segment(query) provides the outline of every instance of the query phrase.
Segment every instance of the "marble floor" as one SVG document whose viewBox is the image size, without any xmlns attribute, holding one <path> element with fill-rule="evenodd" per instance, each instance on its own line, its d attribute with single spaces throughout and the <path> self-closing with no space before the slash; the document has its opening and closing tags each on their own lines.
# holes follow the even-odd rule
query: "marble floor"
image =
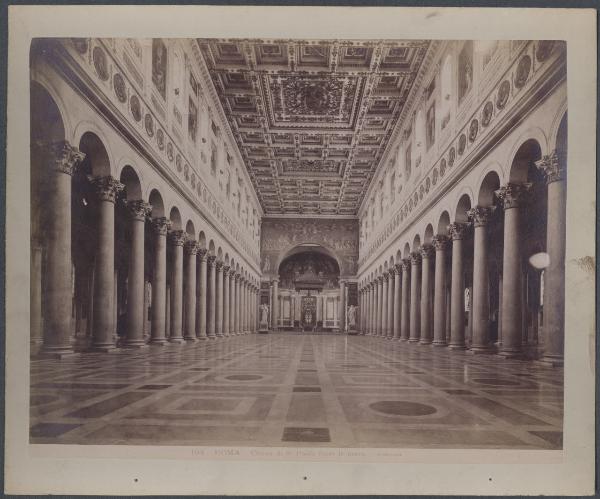
<svg viewBox="0 0 600 499">
<path fill-rule="evenodd" d="M 562 447 L 563 370 L 524 361 L 510 360 L 362 336 L 290 334 L 280 333 L 265 335 L 248 335 L 182 345 L 154 346 L 135 351 L 119 350 L 113 353 L 86 353 L 61 360 L 32 360 L 31 368 L 30 443 L 246 446 L 288 446 L 442 448 L 505 448 L 556 449 Z"/>
</svg>

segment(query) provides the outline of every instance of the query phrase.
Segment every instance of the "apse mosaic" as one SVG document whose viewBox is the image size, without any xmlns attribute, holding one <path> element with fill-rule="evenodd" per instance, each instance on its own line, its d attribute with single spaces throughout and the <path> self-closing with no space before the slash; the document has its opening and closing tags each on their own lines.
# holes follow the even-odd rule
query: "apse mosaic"
<svg viewBox="0 0 600 499">
<path fill-rule="evenodd" d="M 306 40 L 198 39 L 201 53 L 265 212 L 271 214 L 355 215 L 388 144 L 393 131 L 402 113 L 419 72 L 425 71 L 430 42 L 422 40 Z"/>
</svg>

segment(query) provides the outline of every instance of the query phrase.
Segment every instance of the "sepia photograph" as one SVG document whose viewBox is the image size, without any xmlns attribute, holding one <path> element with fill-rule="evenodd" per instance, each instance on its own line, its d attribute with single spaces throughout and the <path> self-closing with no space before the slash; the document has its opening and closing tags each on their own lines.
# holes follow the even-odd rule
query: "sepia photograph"
<svg viewBox="0 0 600 499">
<path fill-rule="evenodd" d="M 86 486 L 83 474 L 59 487 L 61 477 L 39 472 L 39 485 L 20 482 L 7 455 L 8 493 L 314 493 L 403 493 L 400 463 L 454 464 L 456 482 L 473 465 L 491 460 L 479 479 L 443 493 L 592 493 L 594 469 L 593 397 L 594 387 L 595 63 L 588 68 L 591 86 L 569 67 L 582 65 L 582 43 L 595 58 L 595 21 L 584 23 L 589 36 L 582 41 L 561 25 L 557 9 L 544 36 L 502 28 L 510 17 L 496 21 L 489 35 L 460 30 L 460 12 L 376 9 L 368 15 L 412 15 L 417 25 L 405 30 L 358 30 L 357 9 L 324 8 L 325 18 L 348 13 L 350 27 L 333 32 L 299 22 L 289 32 L 259 15 L 290 16 L 288 8 L 190 7 L 189 14 L 211 28 L 164 33 L 143 6 L 125 12 L 140 14 L 142 30 L 121 31 L 122 17 L 111 36 L 85 24 L 63 34 L 30 29 L 19 37 L 19 98 L 20 162 L 8 174 L 22 194 L 7 210 L 20 209 L 22 251 L 6 255 L 25 270 L 12 282 L 7 270 L 7 304 L 16 293 L 14 351 L 18 388 L 7 379 L 7 391 L 20 392 L 5 408 L 19 419 L 7 418 L 8 449 L 56 467 L 60 458 L 93 470 L 98 458 L 121 458 L 135 461 L 113 485 Z M 149 458 L 181 459 L 208 475 L 193 485 L 140 483 Z M 279 466 L 348 464 L 332 474 L 343 484 L 323 486 L 321 472 L 307 467 L 265 485 L 254 466 L 268 478 Z M 343 475 L 363 464 L 388 469 L 383 483 L 355 489 Z M 587 463 L 560 487 L 548 475 L 567 462 L 565 450 Z M 540 488 L 520 483 L 518 463 L 529 463 Z M 455 15 L 450 32 L 433 31 L 427 19 Z M 246 9 L 252 22 L 225 27 L 227 16 Z M 250 462 L 235 484 L 226 484 L 229 466 L 241 466 Z M 410 493 L 436 493 L 441 484 L 422 484 Z M 577 426 L 582 434 L 570 448 L 565 436 Z M 42 11 L 20 10 L 21 21 L 37 19 Z M 152 12 L 182 16 L 185 11 L 156 6 Z M 568 416 L 577 397 L 582 424 Z M 592 127 L 574 140 L 573 123 Z M 103 8 L 100 25 L 121 11 Z M 594 102 L 572 102 L 573 88 Z M 93 483 L 111 481 L 99 468 Z M 309 19 L 319 8 L 296 8 Z M 529 12 L 521 26 L 536 24 Z"/>
</svg>

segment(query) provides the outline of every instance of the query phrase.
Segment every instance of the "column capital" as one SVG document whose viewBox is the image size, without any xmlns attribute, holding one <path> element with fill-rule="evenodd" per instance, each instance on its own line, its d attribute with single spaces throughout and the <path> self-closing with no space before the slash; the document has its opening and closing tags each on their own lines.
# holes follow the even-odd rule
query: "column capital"
<svg viewBox="0 0 600 499">
<path fill-rule="evenodd" d="M 441 251 L 445 249 L 447 247 L 449 240 L 448 236 L 442 235 L 436 235 L 433 237 L 432 244 L 436 251 Z"/>
<path fill-rule="evenodd" d="M 516 184 L 514 183 L 509 183 L 495 192 L 496 196 L 503 202 L 503 206 L 505 210 L 507 209 L 516 208 L 522 205 L 527 201 L 528 195 L 532 185 L 531 183 Z"/>
<path fill-rule="evenodd" d="M 236 282 L 240 280 L 241 276 L 242 275 L 238 272 L 236 272 L 234 276 Z"/>
<path fill-rule="evenodd" d="M 218 260 L 216 260 L 215 264 L 215 268 L 217 272 L 221 272 L 224 264 L 223 263 L 222 261 Z"/>
<path fill-rule="evenodd" d="M 422 259 L 427 259 L 433 256 L 435 252 L 435 250 L 432 244 L 423 244 L 420 249 L 420 254 Z"/>
<path fill-rule="evenodd" d="M 212 268 L 214 268 L 216 263 L 216 256 L 214 255 L 208 255 L 207 258 L 207 265 Z"/>
<path fill-rule="evenodd" d="M 418 265 L 420 262 L 421 264 L 421 255 L 420 251 L 414 251 L 410 253 L 410 260 L 412 265 Z"/>
<path fill-rule="evenodd" d="M 187 234 L 185 231 L 181 230 L 174 230 L 169 232 L 168 237 L 169 237 L 169 241 L 175 246 L 183 246 L 187 238 Z"/>
<path fill-rule="evenodd" d="M 146 217 L 150 215 L 152 208 L 150 204 L 142 200 L 131 200 L 126 202 L 126 205 L 133 220 L 140 221 L 145 221 Z"/>
<path fill-rule="evenodd" d="M 199 249 L 199 245 L 197 241 L 193 240 L 187 240 L 184 244 L 184 248 L 186 251 L 188 255 L 196 255 Z"/>
<path fill-rule="evenodd" d="M 229 272 L 229 277 L 231 281 L 235 280 L 235 269 L 232 267 L 230 267 Z"/>
<path fill-rule="evenodd" d="M 170 220 L 164 217 L 153 218 L 151 222 L 154 232 L 159 235 L 166 236 L 171 226 Z"/>
<path fill-rule="evenodd" d="M 565 180 L 566 176 L 566 163 L 565 158 L 560 158 L 556 150 L 554 150 L 548 155 L 543 156 L 541 159 L 535 162 L 535 166 L 545 174 L 547 184 L 557 181 Z"/>
<path fill-rule="evenodd" d="M 198 247 L 197 254 L 200 259 L 201 263 L 203 261 L 206 261 L 208 252 L 205 248 L 202 248 Z"/>
<path fill-rule="evenodd" d="M 387 282 L 389 279 L 389 275 L 387 271 L 388 270 L 384 271 L 384 273 L 381 277 L 381 279 L 385 282 Z"/>
<path fill-rule="evenodd" d="M 38 144 L 34 145 L 42 157 L 51 164 L 52 169 L 57 172 L 73 175 L 79 165 L 86 155 L 77 148 L 73 146 L 67 141 L 57 141 L 57 142 Z"/>
<path fill-rule="evenodd" d="M 274 284 L 278 284 L 279 282 L 279 278 L 275 278 L 271 280 L 271 283 Z"/>
<path fill-rule="evenodd" d="M 461 240 L 466 238 L 469 227 L 469 224 L 467 223 L 454 222 L 448 226 L 448 227 L 452 240 Z"/>
<path fill-rule="evenodd" d="M 222 272 L 224 277 L 228 277 L 229 273 L 231 269 L 231 267 L 227 265 L 223 265 Z"/>
<path fill-rule="evenodd" d="M 398 263 L 394 265 L 393 270 L 396 275 L 401 275 L 403 266 L 402 267 L 402 263 Z"/>
<path fill-rule="evenodd" d="M 410 269 L 411 263 L 411 258 L 405 258 L 401 260 L 402 269 L 403 271 L 407 271 Z"/>
<path fill-rule="evenodd" d="M 92 178 L 91 182 L 94 187 L 97 198 L 101 201 L 105 201 L 114 203 L 116 200 L 117 194 L 123 190 L 125 186 L 113 177 L 109 175 L 108 176 Z"/>
<path fill-rule="evenodd" d="M 467 212 L 468 219 L 473 223 L 474 227 L 481 227 L 487 225 L 491 219 L 495 211 L 495 206 L 486 207 L 482 206 L 475 206 Z"/>
<path fill-rule="evenodd" d="M 393 278 L 396 273 L 395 265 L 393 265 L 389 268 L 388 273 L 390 278 Z"/>
</svg>

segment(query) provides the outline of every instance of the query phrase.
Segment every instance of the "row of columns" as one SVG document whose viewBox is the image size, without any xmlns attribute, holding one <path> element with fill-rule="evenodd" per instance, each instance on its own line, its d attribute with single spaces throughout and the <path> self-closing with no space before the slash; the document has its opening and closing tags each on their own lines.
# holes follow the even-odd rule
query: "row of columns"
<svg viewBox="0 0 600 499">
<path fill-rule="evenodd" d="M 154 247 L 150 343 L 159 345 L 168 342 L 176 343 L 257 332 L 258 287 L 202 249 L 196 241 L 189 239 L 186 231 L 172 230 L 168 218 L 160 217 L 151 220 L 155 240 Z M 44 149 L 43 156 L 51 170 L 48 209 L 52 212 L 47 229 L 46 301 L 43 332 L 32 330 L 32 337 L 43 336 L 43 352 L 60 356 L 73 352 L 71 320 L 72 297 L 71 276 L 71 176 L 85 155 L 66 142 L 52 144 Z M 93 323 L 92 349 L 107 351 L 116 348 L 114 288 L 115 282 L 115 204 L 118 193 L 125 187 L 111 176 L 92 179 L 98 204 L 98 241 L 95 268 L 92 317 Z M 142 200 L 126 201 L 130 218 L 131 240 L 127 294 L 127 314 L 125 346 L 138 347 L 145 345 L 143 330 L 144 314 L 144 270 L 145 222 L 151 211 L 151 206 Z M 167 244 L 171 244 L 172 254 L 168 338 L 166 337 L 167 325 Z M 32 299 L 32 316 L 41 316 L 41 299 Z M 41 296 L 41 292 L 32 292 L 32 297 Z M 38 320 L 33 323 L 41 328 Z"/>
<path fill-rule="evenodd" d="M 436 234 L 431 243 L 425 245 L 359 290 L 362 314 L 361 329 L 364 334 L 440 346 L 448 346 L 452 349 L 465 349 L 464 296 L 464 273 L 463 244 L 471 224 L 474 228 L 473 241 L 473 293 L 472 304 L 473 332 L 471 350 L 476 353 L 491 353 L 489 295 L 489 240 L 487 227 L 495 207 L 477 206 L 468 211 L 468 223 L 452 223 L 449 227 L 449 236 Z M 563 358 L 564 334 L 564 279 L 566 202 L 565 169 L 555 154 L 541 158 L 536 164 L 546 175 L 548 192 L 547 247 L 550 264 L 545 270 L 544 303 L 544 344 L 543 361 L 559 365 Z M 531 185 L 510 183 L 496 192 L 504 210 L 504 236 L 501 308 L 500 355 L 507 357 L 519 356 L 522 352 L 522 238 L 522 209 Z M 449 306 L 447 302 L 447 260 L 450 243 L 452 247 Z M 450 323 L 450 340 L 448 345 L 446 335 L 448 319 Z"/>
</svg>

